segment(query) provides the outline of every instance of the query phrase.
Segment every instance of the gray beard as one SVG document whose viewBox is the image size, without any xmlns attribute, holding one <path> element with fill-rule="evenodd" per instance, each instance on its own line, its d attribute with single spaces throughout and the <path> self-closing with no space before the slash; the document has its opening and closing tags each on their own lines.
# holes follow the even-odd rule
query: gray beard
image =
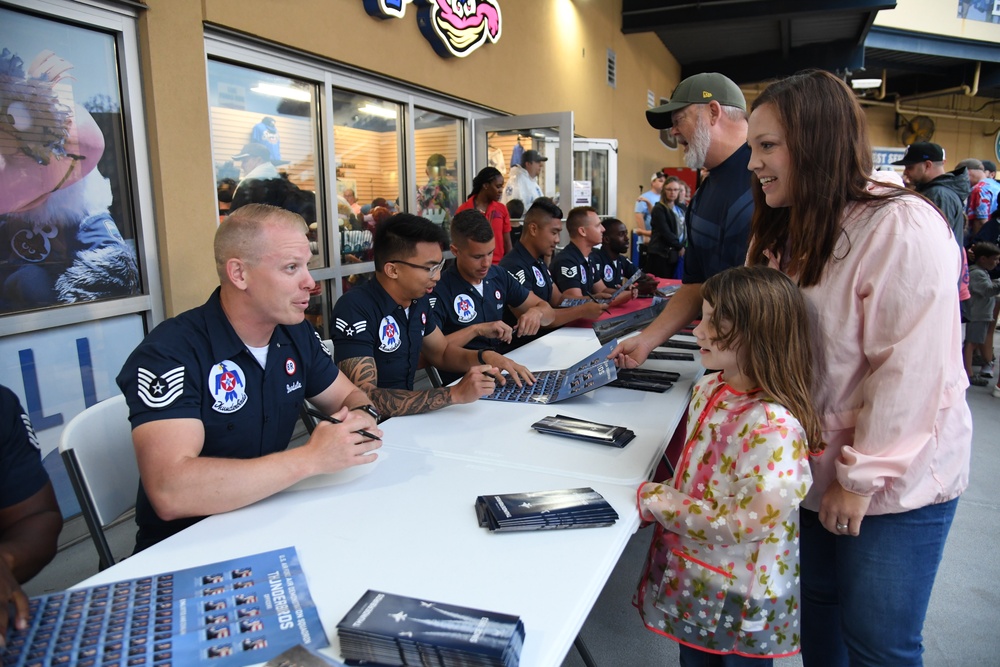
<svg viewBox="0 0 1000 667">
<path fill-rule="evenodd" d="M 687 150 L 684 155 L 684 160 L 687 166 L 694 169 L 701 169 L 704 165 L 711 142 L 711 137 L 707 120 L 703 115 L 699 114 L 694 133 L 688 140 L 688 145 Z"/>
</svg>

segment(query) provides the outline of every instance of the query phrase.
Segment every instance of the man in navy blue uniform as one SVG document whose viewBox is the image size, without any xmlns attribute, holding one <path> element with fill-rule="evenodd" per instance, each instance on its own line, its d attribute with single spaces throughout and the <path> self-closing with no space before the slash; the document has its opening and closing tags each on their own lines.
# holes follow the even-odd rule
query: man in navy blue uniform
<svg viewBox="0 0 1000 667">
<path fill-rule="evenodd" d="M 361 429 L 380 436 L 369 398 L 337 369 L 313 327 L 303 320 L 314 283 L 306 266 L 312 256 L 302 217 L 271 205 L 249 204 L 226 217 L 217 230 L 214 247 L 216 266 L 221 284 L 205 304 L 159 324 L 131 354 L 116 380 L 129 404 L 133 438 L 141 478 L 136 505 L 137 552 L 210 515 L 240 508 L 280 491 L 305 478 L 375 461 L 380 443 L 360 434 Z M 343 423 L 320 422 L 304 446 L 286 450 L 304 399 Z"/>
<path fill-rule="evenodd" d="M 608 218 L 601 222 L 603 228 L 602 243 L 601 247 L 593 250 L 590 257 L 593 272 L 608 288 L 617 289 L 638 270 L 624 254 L 628 252 L 628 231 L 623 222 L 615 218 Z"/>
<path fill-rule="evenodd" d="M 58 536 L 62 526 L 62 518 L 51 483 L 41 461 L 38 443 L 30 422 L 17 397 L 9 388 L 0 386 L 0 654 L 4 646 L 4 638 L 10 622 L 19 629 L 26 629 L 28 621 L 28 599 L 19 585 L 30 579 L 52 560 L 56 552 Z"/>
<path fill-rule="evenodd" d="M 566 225 L 571 242 L 554 258 L 552 270 L 555 275 L 555 281 L 564 298 L 577 299 L 592 296 L 600 298 L 609 298 L 613 292 L 594 271 L 591 262 L 591 255 L 595 246 L 601 244 L 603 237 L 603 228 L 599 217 L 594 207 L 582 206 L 571 210 L 567 216 Z M 627 302 L 632 296 L 629 291 L 619 296 L 612 306 Z"/>
<path fill-rule="evenodd" d="M 456 214 L 451 223 L 451 250 L 456 259 L 454 266 L 444 272 L 431 297 L 437 322 L 451 343 L 476 350 L 495 349 L 510 344 L 514 337 L 535 336 L 541 327 L 550 325 L 555 317 L 550 305 L 516 280 L 509 272 L 497 265 L 492 265 L 494 233 L 489 222 L 483 214 L 473 208 Z M 505 308 L 510 308 L 517 318 L 515 328 L 503 321 Z"/>
<path fill-rule="evenodd" d="M 719 73 L 700 73 L 681 81 L 666 104 L 646 112 L 648 122 L 656 129 L 669 129 L 684 148 L 685 163 L 692 168 L 707 168 L 710 175 L 699 187 L 690 203 L 686 219 L 687 239 L 682 285 L 669 301 L 663 312 L 643 332 L 620 343 L 613 352 L 618 366 L 633 367 L 645 362 L 650 351 L 697 317 L 701 308 L 701 284 L 710 277 L 730 267 L 743 265 L 746 257 L 753 207 L 748 166 L 751 151 L 746 142 L 748 129 L 745 98 L 736 83 Z"/>
<path fill-rule="evenodd" d="M 440 277 L 447 237 L 441 227 L 422 217 L 401 213 L 385 220 L 376 227 L 373 244 L 376 273 L 374 279 L 345 293 L 334 305 L 334 357 L 341 371 L 367 392 L 383 417 L 422 413 L 455 404 L 469 403 L 493 392 L 500 370 L 506 370 L 517 383 L 534 380 L 530 372 L 495 351 L 468 350 L 448 340 L 437 325 L 432 313 L 429 296 Z M 451 387 L 414 391 L 414 379 L 421 353 L 427 362 L 443 371 L 464 374 L 461 381 Z"/>
<path fill-rule="evenodd" d="M 566 308 L 558 307 L 563 299 L 562 293 L 555 284 L 545 258 L 554 255 L 562 230 L 562 210 L 549 198 L 541 197 L 536 199 L 525 214 L 520 238 L 510 253 L 506 254 L 498 265 L 506 270 L 522 285 L 554 308 L 554 319 L 546 329 L 554 329 L 579 319 L 595 320 L 609 307 L 594 301 Z M 517 323 L 517 316 L 508 307 L 504 320 L 510 327 Z"/>
</svg>

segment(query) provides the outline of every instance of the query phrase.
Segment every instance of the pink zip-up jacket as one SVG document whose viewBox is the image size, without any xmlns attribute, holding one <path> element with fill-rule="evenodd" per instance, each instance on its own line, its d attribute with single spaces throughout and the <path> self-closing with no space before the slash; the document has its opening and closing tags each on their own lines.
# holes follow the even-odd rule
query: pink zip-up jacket
<svg viewBox="0 0 1000 667">
<path fill-rule="evenodd" d="M 957 284 L 962 266 L 960 252 L 944 219 L 932 206 L 912 195 L 870 204 L 855 203 L 847 209 L 841 237 L 818 285 L 803 289 L 815 326 L 816 370 L 814 397 L 827 448 L 821 456 L 811 458 L 814 483 L 801 507 L 818 512 L 822 496 L 835 478 L 849 492 L 872 497 L 867 515 L 898 513 L 946 501 L 961 495 L 968 483 L 972 421 L 964 393 L 968 385 L 961 356 L 962 341 Z"/>
</svg>

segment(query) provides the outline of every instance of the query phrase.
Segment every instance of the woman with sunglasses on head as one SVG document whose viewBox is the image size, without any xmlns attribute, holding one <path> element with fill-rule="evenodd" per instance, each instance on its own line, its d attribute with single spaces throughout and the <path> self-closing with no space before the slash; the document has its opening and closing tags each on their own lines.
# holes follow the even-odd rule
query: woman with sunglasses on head
<svg viewBox="0 0 1000 667">
<path fill-rule="evenodd" d="M 917 194 L 875 180 L 865 115 L 852 91 L 839 78 L 822 71 L 807 71 L 772 84 L 754 101 L 748 129 L 755 208 L 747 263 L 777 267 L 798 282 L 810 308 L 819 345 L 813 395 L 822 425 L 825 452 L 812 460 L 813 485 L 802 505 L 802 641 L 804 665 L 922 665 L 921 633 L 932 587 L 959 496 L 967 486 L 972 424 L 964 393 L 968 384 L 961 360 L 961 332 L 957 288 L 962 261 L 949 226 L 938 210 Z"/>
</svg>

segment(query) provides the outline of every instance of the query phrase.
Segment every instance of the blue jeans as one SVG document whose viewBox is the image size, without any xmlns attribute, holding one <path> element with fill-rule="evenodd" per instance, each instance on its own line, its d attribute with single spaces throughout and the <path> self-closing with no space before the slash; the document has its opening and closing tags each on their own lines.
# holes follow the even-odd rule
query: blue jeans
<svg viewBox="0 0 1000 667">
<path fill-rule="evenodd" d="M 906 667 L 923 665 L 922 629 L 935 577 L 958 502 L 957 498 L 950 501 L 902 513 L 864 517 L 858 537 L 834 535 L 823 528 L 816 512 L 801 510 L 802 659 L 804 667 L 870 667 L 881 666 Z"/>
<path fill-rule="evenodd" d="M 679 644 L 679 662 L 681 667 L 770 667 L 774 664 L 772 658 L 755 658 L 732 654 L 724 655 L 711 653 L 692 648 L 683 644 Z"/>
</svg>

